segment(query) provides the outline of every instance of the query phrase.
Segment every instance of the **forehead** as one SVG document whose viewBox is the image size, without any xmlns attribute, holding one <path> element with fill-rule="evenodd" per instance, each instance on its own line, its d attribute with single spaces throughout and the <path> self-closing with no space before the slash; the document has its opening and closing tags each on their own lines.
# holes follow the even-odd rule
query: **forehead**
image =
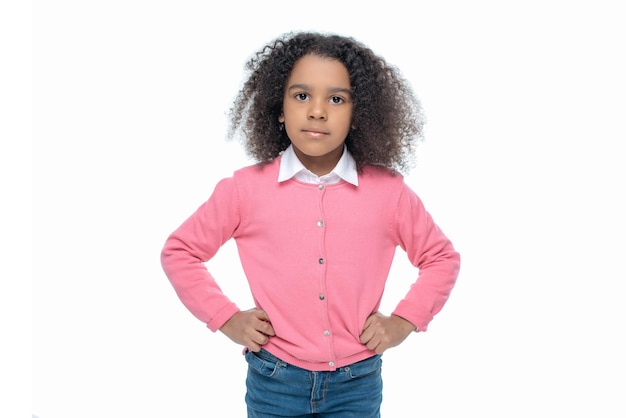
<svg viewBox="0 0 626 418">
<path fill-rule="evenodd" d="M 350 88 L 350 79 L 348 71 L 343 63 L 335 59 L 310 54 L 304 56 L 297 60 L 292 70 L 287 83 L 288 87 L 293 84 L 322 85 L 335 87 Z"/>
</svg>

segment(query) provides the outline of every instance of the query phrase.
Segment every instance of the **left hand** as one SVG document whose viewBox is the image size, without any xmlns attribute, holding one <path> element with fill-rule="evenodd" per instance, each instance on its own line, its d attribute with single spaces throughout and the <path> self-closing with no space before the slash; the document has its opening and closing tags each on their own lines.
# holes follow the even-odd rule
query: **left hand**
<svg viewBox="0 0 626 418">
<path fill-rule="evenodd" d="M 398 345 L 405 340 L 410 333 L 415 331 L 416 327 L 408 321 L 396 315 L 386 316 L 376 311 L 368 317 L 364 325 L 364 328 L 360 336 L 360 341 L 367 346 L 368 349 L 373 350 L 378 354 L 382 354 L 387 349 Z"/>
</svg>

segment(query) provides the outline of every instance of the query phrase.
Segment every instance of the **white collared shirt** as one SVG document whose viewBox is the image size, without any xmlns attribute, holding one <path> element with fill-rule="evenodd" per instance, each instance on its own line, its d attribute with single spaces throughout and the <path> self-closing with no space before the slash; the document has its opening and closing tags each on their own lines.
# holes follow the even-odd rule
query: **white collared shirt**
<svg viewBox="0 0 626 418">
<path fill-rule="evenodd" d="M 354 159 L 348 151 L 344 143 L 344 150 L 342 155 L 336 166 L 331 172 L 322 176 L 318 176 L 307 169 L 298 158 L 291 145 L 283 152 L 281 158 L 278 178 L 278 182 L 283 182 L 293 177 L 297 180 L 308 183 L 317 184 L 330 184 L 337 183 L 344 180 L 358 187 L 358 176 Z"/>
</svg>

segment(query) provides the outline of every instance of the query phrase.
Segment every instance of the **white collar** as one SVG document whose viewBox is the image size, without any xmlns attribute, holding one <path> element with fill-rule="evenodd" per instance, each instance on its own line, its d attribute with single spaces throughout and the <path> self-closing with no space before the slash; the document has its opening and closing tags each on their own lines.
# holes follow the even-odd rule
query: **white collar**
<svg viewBox="0 0 626 418">
<path fill-rule="evenodd" d="M 358 187 L 358 175 L 355 162 L 344 143 L 344 151 L 340 159 L 334 169 L 329 173 L 323 176 L 317 176 L 306 168 L 297 157 L 291 144 L 281 155 L 280 166 L 278 178 L 278 182 L 282 182 L 294 177 L 299 180 L 312 183 L 332 183 L 340 181 L 342 179 Z"/>
</svg>

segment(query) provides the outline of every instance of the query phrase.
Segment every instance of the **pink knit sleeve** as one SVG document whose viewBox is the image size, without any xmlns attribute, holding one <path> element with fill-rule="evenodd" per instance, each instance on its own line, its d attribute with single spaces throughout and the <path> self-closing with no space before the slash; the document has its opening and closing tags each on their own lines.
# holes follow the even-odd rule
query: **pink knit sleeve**
<svg viewBox="0 0 626 418">
<path fill-rule="evenodd" d="M 161 253 L 161 262 L 165 273 L 180 299 L 190 312 L 215 332 L 233 315 L 240 309 L 224 294 L 204 263 L 213 257 L 224 243 L 232 237 L 239 224 L 239 212 L 236 186 L 232 177 L 219 182 L 210 198 L 201 206 L 179 227 L 167 238 Z"/>
<path fill-rule="evenodd" d="M 399 303 L 393 313 L 411 322 L 421 331 L 426 331 L 429 324 L 433 318 L 444 306 L 455 284 L 460 269 L 460 255 L 454 248 L 451 242 L 435 223 L 417 195 L 405 184 L 398 202 L 396 217 L 396 233 L 399 244 L 406 252 L 411 263 L 419 269 L 419 275 L 404 298 Z"/>
</svg>

